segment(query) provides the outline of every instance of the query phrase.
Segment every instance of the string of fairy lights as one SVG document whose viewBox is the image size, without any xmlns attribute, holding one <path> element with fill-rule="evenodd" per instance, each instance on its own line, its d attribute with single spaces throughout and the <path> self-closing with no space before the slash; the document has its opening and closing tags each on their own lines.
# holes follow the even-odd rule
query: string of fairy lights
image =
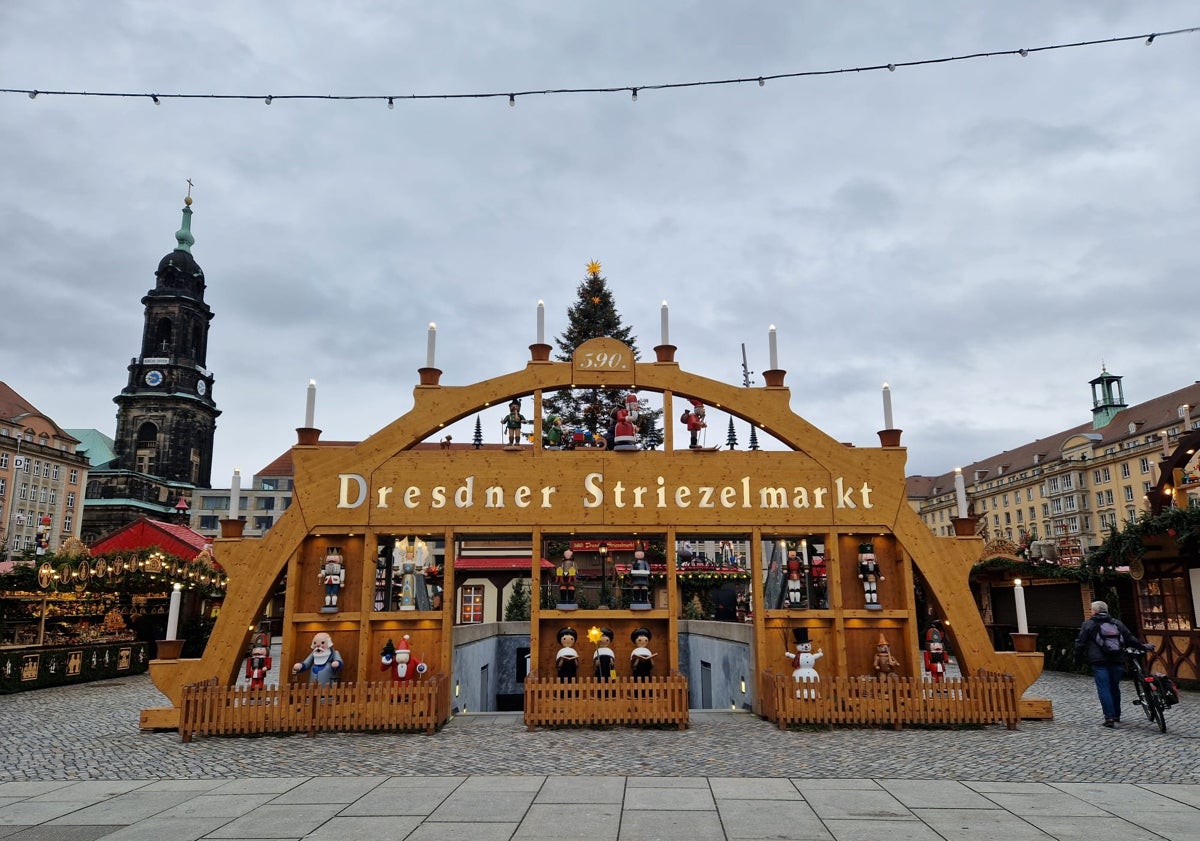
<svg viewBox="0 0 1200 841">
<path fill-rule="evenodd" d="M 35 88 L 0 88 L 0 94 L 25 94 L 31 99 L 42 97 L 87 97 L 144 99 L 158 106 L 165 100 L 235 100 L 260 101 L 269 106 L 275 101 L 363 101 L 386 102 L 388 109 L 394 108 L 397 101 L 488 99 L 507 99 L 510 106 L 515 106 L 519 97 L 625 93 L 637 102 L 639 92 L 751 84 L 765 86 L 767 82 L 883 71 L 894 72 L 899 69 L 1012 56 L 1023 58 L 1039 53 L 1140 41 L 1150 46 L 1163 37 L 1200 33 L 1200 26 L 1172 30 L 1040 46 L 988 51 L 908 61 L 887 62 L 844 68 L 811 70 L 730 78 L 663 83 L 593 87 L 563 87 L 525 90 L 448 93 L 370 94 L 264 94 L 175 93 L 120 91 L 46 90 Z"/>
</svg>

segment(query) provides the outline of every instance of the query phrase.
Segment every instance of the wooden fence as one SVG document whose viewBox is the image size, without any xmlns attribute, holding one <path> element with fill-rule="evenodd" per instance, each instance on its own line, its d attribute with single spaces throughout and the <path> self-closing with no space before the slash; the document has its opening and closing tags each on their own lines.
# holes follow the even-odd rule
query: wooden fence
<svg viewBox="0 0 1200 841">
<path fill-rule="evenodd" d="M 524 720 L 529 730 L 539 726 L 627 725 L 673 725 L 682 730 L 688 726 L 688 682 L 682 674 L 675 673 L 669 676 L 636 680 L 630 677 L 621 677 L 608 681 L 586 678 L 564 681 L 557 678 L 539 678 L 533 674 L 528 675 L 524 683 Z"/>
<path fill-rule="evenodd" d="M 448 708 L 448 681 L 443 674 L 425 680 L 404 682 L 341 683 L 326 686 L 304 683 L 259 688 L 220 686 L 213 682 L 190 685 L 183 690 L 179 730 L 182 742 L 190 742 L 194 734 L 203 736 L 305 733 L 311 737 L 319 732 L 370 731 L 421 731 L 432 733 L 445 722 Z"/>
<path fill-rule="evenodd" d="M 871 677 L 834 677 L 815 683 L 796 683 L 789 674 L 768 672 L 766 676 L 762 715 L 784 729 L 792 725 L 820 724 L 833 725 L 890 726 L 899 730 L 904 724 L 926 726 L 971 724 L 984 725 L 1002 723 L 1009 729 L 1015 729 L 1020 717 L 1014 677 L 1004 674 L 982 674 L 974 677 L 952 678 L 936 683 L 917 678 L 902 677 L 884 681 Z"/>
</svg>

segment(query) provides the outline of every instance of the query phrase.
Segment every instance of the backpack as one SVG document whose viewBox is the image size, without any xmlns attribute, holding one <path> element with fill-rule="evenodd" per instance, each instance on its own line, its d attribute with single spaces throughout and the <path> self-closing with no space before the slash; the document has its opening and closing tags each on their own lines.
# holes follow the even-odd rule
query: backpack
<svg viewBox="0 0 1200 841">
<path fill-rule="evenodd" d="M 688 423 L 691 414 L 690 410 L 685 409 L 682 414 L 680 420 L 681 423 L 686 424 Z"/>
<path fill-rule="evenodd" d="M 1117 659 L 1122 653 L 1122 636 L 1119 628 L 1110 616 L 1098 622 L 1095 629 L 1095 641 L 1101 653 L 1109 659 Z"/>
</svg>

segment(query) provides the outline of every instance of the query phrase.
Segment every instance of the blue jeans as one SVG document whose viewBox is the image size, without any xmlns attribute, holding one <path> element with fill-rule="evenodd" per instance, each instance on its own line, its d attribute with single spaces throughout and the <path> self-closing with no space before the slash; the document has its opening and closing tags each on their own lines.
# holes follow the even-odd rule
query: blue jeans
<svg viewBox="0 0 1200 841">
<path fill-rule="evenodd" d="M 1114 720 L 1120 720 L 1120 684 L 1124 671 L 1124 666 L 1121 662 L 1113 664 L 1095 664 L 1091 666 L 1098 695 L 1103 711 L 1105 719 Z"/>
</svg>

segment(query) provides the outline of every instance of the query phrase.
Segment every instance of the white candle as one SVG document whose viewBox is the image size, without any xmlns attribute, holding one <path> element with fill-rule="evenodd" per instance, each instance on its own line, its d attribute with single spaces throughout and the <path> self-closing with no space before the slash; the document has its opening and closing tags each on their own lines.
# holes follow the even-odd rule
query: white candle
<svg viewBox="0 0 1200 841">
<path fill-rule="evenodd" d="M 1029 633 L 1024 592 L 1021 579 L 1014 579 L 1014 597 L 1016 610 L 1018 633 L 1025 634 Z"/>
<path fill-rule="evenodd" d="M 427 357 L 426 368 L 435 368 L 435 353 L 436 331 L 436 324 L 430 321 L 428 332 Z"/>
<path fill-rule="evenodd" d="M 967 517 L 967 500 L 965 488 L 965 482 L 961 467 L 955 467 L 955 484 L 958 512 L 957 516 L 960 518 Z"/>
<path fill-rule="evenodd" d="M 228 519 L 233 520 L 238 519 L 238 512 L 240 505 L 240 496 L 241 482 L 240 469 L 235 469 L 231 481 L 229 512 L 228 513 Z"/>
<path fill-rule="evenodd" d="M 315 380 L 310 380 L 307 390 L 307 395 L 305 419 L 305 428 L 313 428 L 315 416 L 316 385 Z"/>
<path fill-rule="evenodd" d="M 668 303 L 664 299 L 661 305 L 661 340 L 660 344 L 665 346 L 669 344 L 668 315 Z"/>
<path fill-rule="evenodd" d="M 883 404 L 884 412 L 884 428 L 889 430 L 894 429 L 890 385 L 885 382 L 882 387 Z"/>
<path fill-rule="evenodd" d="M 165 639 L 169 640 L 173 640 L 177 639 L 180 610 L 182 585 L 179 583 L 175 583 L 170 597 L 168 619 Z"/>
<path fill-rule="evenodd" d="M 537 344 L 545 344 L 545 309 L 543 300 L 539 300 L 537 306 Z"/>
<path fill-rule="evenodd" d="M 769 330 L 769 358 L 770 370 L 778 370 L 777 334 L 775 325 L 770 325 Z"/>
</svg>

